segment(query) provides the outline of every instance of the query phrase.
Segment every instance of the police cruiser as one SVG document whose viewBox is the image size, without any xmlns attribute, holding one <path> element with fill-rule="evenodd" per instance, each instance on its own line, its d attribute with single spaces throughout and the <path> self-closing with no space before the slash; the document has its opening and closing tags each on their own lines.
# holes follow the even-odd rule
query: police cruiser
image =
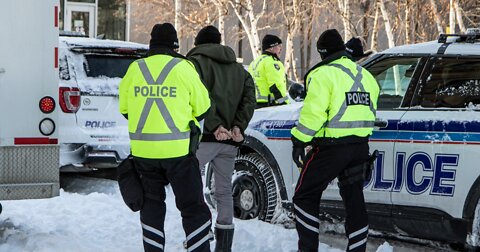
<svg viewBox="0 0 480 252">
<path fill-rule="evenodd" d="M 372 230 L 408 237 L 457 243 L 471 248 L 480 247 L 480 130 L 480 35 L 476 33 L 461 34 L 445 34 L 440 36 L 438 41 L 395 47 L 374 55 L 361 64 L 373 74 L 381 88 L 378 104 L 376 129 L 370 139 L 370 149 L 379 151 L 370 180 L 365 182 L 364 192 Z M 302 102 L 295 102 L 289 105 L 257 109 L 247 131 L 246 140 L 237 157 L 233 181 L 234 213 L 237 218 L 244 219 L 258 218 L 269 222 L 274 221 L 287 209 L 291 209 L 291 201 L 299 172 L 291 157 L 290 131 L 297 121 Z M 322 197 L 321 208 L 325 215 L 341 218 L 345 215 L 336 180 L 329 185 Z M 211 170 L 207 167 L 206 174 L 206 196 L 209 203 L 214 204 Z M 353 102 L 366 102 L 370 97 L 363 95 L 349 98 Z"/>
<path fill-rule="evenodd" d="M 61 172 L 78 172 L 104 168 L 115 168 L 130 152 L 128 129 L 128 122 L 118 111 L 118 87 L 121 79 L 125 74 L 131 62 L 144 56 L 148 49 L 147 45 L 115 40 L 104 40 L 71 36 L 77 34 L 60 34 L 70 36 L 59 36 L 59 72 L 60 76 L 59 97 L 60 113 L 59 122 L 60 164 Z M 142 93 L 156 92 L 163 96 L 170 95 L 175 95 L 175 90 L 154 89 L 156 90 L 135 90 L 135 92 Z"/>
</svg>

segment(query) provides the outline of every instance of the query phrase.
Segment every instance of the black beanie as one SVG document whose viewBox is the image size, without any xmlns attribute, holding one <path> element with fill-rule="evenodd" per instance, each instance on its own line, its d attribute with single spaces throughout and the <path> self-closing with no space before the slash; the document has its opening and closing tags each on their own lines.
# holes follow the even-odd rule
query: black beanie
<svg viewBox="0 0 480 252">
<path fill-rule="evenodd" d="M 161 24 L 155 24 L 151 32 L 150 49 L 155 48 L 162 47 L 166 47 L 174 49 L 179 48 L 177 33 L 174 27 L 171 23 L 165 23 Z"/>
<path fill-rule="evenodd" d="M 268 35 L 265 35 L 262 41 L 262 51 L 264 51 L 275 46 L 282 44 L 282 42 L 280 38 L 274 35 L 266 34 Z"/>
<path fill-rule="evenodd" d="M 200 30 L 195 38 L 194 45 L 196 46 L 202 44 L 210 43 L 219 44 L 221 43 L 221 35 L 219 31 L 216 27 L 210 25 L 205 27 Z"/>
<path fill-rule="evenodd" d="M 372 53 L 365 53 L 364 51 L 363 44 L 361 39 L 356 37 L 353 37 L 345 44 L 346 48 L 346 50 L 353 58 L 356 61 L 362 58 L 370 55 Z"/>
<path fill-rule="evenodd" d="M 320 36 L 317 42 L 317 49 L 320 54 L 322 59 L 324 59 L 334 53 L 340 51 L 345 50 L 345 47 L 344 42 L 341 36 L 337 30 L 335 29 L 331 29 L 324 31 Z"/>
</svg>

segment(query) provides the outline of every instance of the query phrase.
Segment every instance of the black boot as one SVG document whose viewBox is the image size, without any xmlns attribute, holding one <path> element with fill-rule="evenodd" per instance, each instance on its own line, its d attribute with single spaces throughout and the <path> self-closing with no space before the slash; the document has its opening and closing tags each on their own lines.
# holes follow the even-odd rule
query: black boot
<svg viewBox="0 0 480 252">
<path fill-rule="evenodd" d="M 232 242 L 233 242 L 234 226 L 233 224 L 228 225 L 224 225 L 216 223 L 215 228 L 215 237 L 216 241 L 215 252 L 231 252 Z"/>
</svg>

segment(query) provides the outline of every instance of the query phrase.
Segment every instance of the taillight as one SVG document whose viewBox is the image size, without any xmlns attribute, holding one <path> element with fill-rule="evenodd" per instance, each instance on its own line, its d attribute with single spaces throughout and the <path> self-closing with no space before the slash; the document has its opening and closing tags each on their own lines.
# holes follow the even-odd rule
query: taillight
<svg viewBox="0 0 480 252">
<path fill-rule="evenodd" d="M 78 88 L 60 87 L 59 90 L 59 100 L 60 106 L 63 112 L 68 113 L 73 113 L 77 112 L 80 107 L 80 99 L 81 101 L 80 91 Z"/>
<path fill-rule="evenodd" d="M 42 112 L 47 114 L 53 112 L 53 111 L 55 108 L 55 101 L 52 97 L 48 96 L 46 96 L 42 98 L 39 103 L 39 107 Z"/>
</svg>

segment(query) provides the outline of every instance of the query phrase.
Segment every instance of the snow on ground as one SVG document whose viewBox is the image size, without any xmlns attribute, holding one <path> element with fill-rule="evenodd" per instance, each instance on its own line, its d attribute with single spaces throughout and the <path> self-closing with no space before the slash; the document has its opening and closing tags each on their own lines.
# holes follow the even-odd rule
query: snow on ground
<svg viewBox="0 0 480 252">
<path fill-rule="evenodd" d="M 0 217 L 0 252 L 32 251 L 39 252 L 91 252 L 112 251 L 119 252 L 123 251 L 127 252 L 143 251 L 141 229 L 139 223 L 139 214 L 132 212 L 123 204 L 116 181 L 94 178 L 71 177 L 65 179 L 64 189 L 61 189 L 60 196 L 50 199 L 34 200 L 2 201 L 3 211 Z M 264 252 L 295 251 L 297 240 L 297 235 L 295 229 L 288 229 L 256 220 L 243 221 L 235 220 L 236 227 L 234 241 L 233 251 L 258 251 Z M 185 237 L 181 224 L 180 212 L 175 208 L 173 193 L 167 191 L 167 213 L 165 226 L 166 236 L 166 251 L 183 251 L 182 243 Z M 326 235 L 321 237 L 320 252 L 339 252 L 344 251 L 345 241 L 343 237 L 336 235 Z M 428 251 L 430 250 L 395 249 L 387 242 L 378 240 L 369 245 L 368 251 L 378 252 L 417 251 Z M 212 251 L 215 243 L 211 242 Z M 215 218 L 215 210 L 211 213 Z M 326 244 L 335 244 L 332 247 Z"/>
</svg>

